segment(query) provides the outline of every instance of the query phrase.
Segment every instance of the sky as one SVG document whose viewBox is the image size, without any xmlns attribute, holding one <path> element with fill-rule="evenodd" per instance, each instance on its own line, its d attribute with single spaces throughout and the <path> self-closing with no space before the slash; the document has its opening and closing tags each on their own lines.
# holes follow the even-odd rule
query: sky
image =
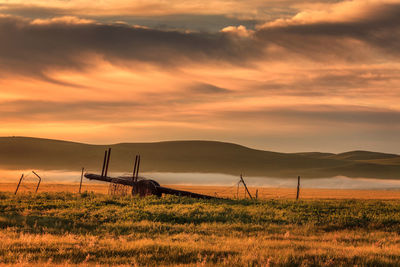
<svg viewBox="0 0 400 267">
<path fill-rule="evenodd" d="M 0 136 L 28 136 L 59 139 L 98 144 L 125 142 L 147 142 L 171 140 L 216 140 L 236 143 L 259 149 L 287 152 L 311 151 L 334 152 L 365 150 L 399 153 L 400 105 L 400 1 L 370 0 L 339 1 L 333 0 L 214 0 L 206 1 L 130 0 L 54 0 L 0 1 Z"/>
</svg>

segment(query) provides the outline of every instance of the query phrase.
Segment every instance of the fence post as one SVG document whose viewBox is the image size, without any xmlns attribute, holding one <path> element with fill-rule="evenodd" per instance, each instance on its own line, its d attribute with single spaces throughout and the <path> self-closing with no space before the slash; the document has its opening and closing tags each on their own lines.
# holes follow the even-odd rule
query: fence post
<svg viewBox="0 0 400 267">
<path fill-rule="evenodd" d="M 24 174 L 22 174 L 16 189 L 15 194 L 16 195 L 20 186 L 21 183 L 24 176 Z"/>
<path fill-rule="evenodd" d="M 300 199 L 299 198 L 300 186 L 300 176 L 298 176 L 297 191 L 296 200 Z"/>
<path fill-rule="evenodd" d="M 101 175 L 103 178 L 104 175 L 105 167 L 107 159 L 107 155 L 108 153 L 106 149 L 105 151 L 103 163 Z"/>
<path fill-rule="evenodd" d="M 245 188 L 245 191 L 246 189 L 245 193 L 245 195 L 247 190 L 247 192 L 251 200 L 253 200 L 253 198 L 250 193 L 244 180 L 242 176 L 242 173 L 240 176 L 241 181 L 243 184 Z"/>
<path fill-rule="evenodd" d="M 39 179 L 36 189 L 35 193 L 37 193 L 41 182 L 41 177 L 34 171 L 31 172 L 36 176 L 37 176 L 38 180 Z"/>
<path fill-rule="evenodd" d="M 84 170 L 84 167 L 82 167 L 81 177 L 80 181 L 79 194 L 81 194 L 82 183 Z"/>
<path fill-rule="evenodd" d="M 132 179 L 135 183 L 136 172 L 138 159 L 138 155 L 136 155 L 135 160 L 133 171 L 133 174 Z"/>
<path fill-rule="evenodd" d="M 104 176 L 107 177 L 108 169 L 110 160 L 111 148 L 109 148 L 108 151 L 107 155 L 107 159 L 104 173 Z"/>
<path fill-rule="evenodd" d="M 141 158 L 140 153 L 138 156 L 137 168 L 136 171 L 136 175 L 135 182 L 137 182 L 139 173 L 140 164 Z"/>
</svg>

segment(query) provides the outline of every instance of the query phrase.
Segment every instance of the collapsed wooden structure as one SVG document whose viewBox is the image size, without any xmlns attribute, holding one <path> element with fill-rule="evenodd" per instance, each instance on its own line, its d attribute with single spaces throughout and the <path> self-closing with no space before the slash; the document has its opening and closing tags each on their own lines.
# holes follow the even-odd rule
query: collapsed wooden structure
<svg viewBox="0 0 400 267">
<path fill-rule="evenodd" d="M 107 176 L 109 163 L 110 159 L 111 149 L 110 147 L 105 153 L 101 175 L 89 173 L 87 173 L 83 176 L 88 179 L 123 185 L 130 186 L 132 187 L 132 195 L 136 195 L 142 197 L 153 195 L 161 197 L 163 193 L 164 194 L 174 195 L 179 196 L 185 196 L 194 198 L 205 199 L 217 199 L 217 197 L 200 194 L 187 191 L 179 190 L 174 189 L 161 186 L 157 181 L 143 177 L 139 177 L 140 155 L 136 156 L 133 172 L 132 176 L 127 176 L 111 177 Z"/>
</svg>

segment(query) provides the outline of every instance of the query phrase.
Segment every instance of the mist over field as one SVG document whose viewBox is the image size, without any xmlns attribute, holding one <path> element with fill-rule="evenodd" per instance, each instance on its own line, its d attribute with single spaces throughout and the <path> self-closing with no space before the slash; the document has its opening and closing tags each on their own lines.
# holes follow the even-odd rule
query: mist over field
<svg viewBox="0 0 400 267">
<path fill-rule="evenodd" d="M 79 182 L 82 167 L 86 167 L 84 172 L 101 173 L 105 148 L 112 147 L 109 176 L 131 175 L 135 155 L 140 154 L 142 159 L 140 170 L 143 176 L 154 179 L 164 184 L 223 185 L 228 186 L 236 184 L 241 173 L 251 186 L 280 187 L 296 187 L 297 176 L 302 176 L 302 186 L 312 188 L 375 189 L 394 189 L 399 188 L 400 159 L 399 155 L 364 151 L 355 151 L 338 154 L 313 152 L 295 153 L 282 153 L 257 150 L 230 143 L 203 141 L 177 141 L 153 143 L 129 143 L 109 145 L 92 145 L 55 140 L 19 137 L 0 138 L 0 172 L 2 181 L 16 181 L 21 173 L 28 173 L 32 170 L 40 171 L 47 182 Z"/>
</svg>

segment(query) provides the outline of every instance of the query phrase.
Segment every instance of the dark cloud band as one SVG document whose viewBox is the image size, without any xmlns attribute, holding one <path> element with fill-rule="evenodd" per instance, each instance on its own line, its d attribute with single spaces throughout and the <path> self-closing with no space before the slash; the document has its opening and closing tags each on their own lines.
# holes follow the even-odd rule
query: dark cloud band
<svg viewBox="0 0 400 267">
<path fill-rule="evenodd" d="M 125 25 L 112 25 L 92 23 L 80 24 L 71 24 L 62 22 L 43 24 L 33 24 L 29 21 L 12 17 L 0 17 L 0 39 L 5 41 L 0 42 L 0 65 L 3 69 L 42 76 L 45 71 L 57 68 L 69 68 L 81 70 L 94 64 L 91 60 L 90 55 L 97 55 L 110 62 L 115 63 L 142 62 L 166 66 L 177 66 L 189 63 L 220 62 L 234 64 L 242 64 L 251 59 L 255 59 L 261 50 L 254 47 L 254 43 L 223 33 L 210 34 L 206 33 L 185 33 L 177 31 L 162 31 L 158 30 L 132 27 Z"/>
<path fill-rule="evenodd" d="M 263 60 L 292 60 L 297 57 L 323 62 L 330 61 L 347 61 L 364 63 L 397 60 L 400 53 L 400 4 L 386 4 L 356 21 L 342 22 L 323 22 L 260 28 L 246 37 L 230 32 L 209 33 L 172 31 L 133 27 L 120 24 L 84 23 L 71 23 L 54 20 L 47 23 L 34 23 L 30 20 L 11 16 L 0 17 L 0 70 L 25 75 L 32 75 L 52 81 L 45 72 L 60 69 L 73 69 L 81 71 L 95 64 L 91 55 L 96 55 L 113 64 L 129 64 L 139 62 L 170 68 L 190 64 L 232 64 L 240 66 Z M 270 46 L 277 46 L 281 48 L 278 52 L 268 52 Z"/>
</svg>

